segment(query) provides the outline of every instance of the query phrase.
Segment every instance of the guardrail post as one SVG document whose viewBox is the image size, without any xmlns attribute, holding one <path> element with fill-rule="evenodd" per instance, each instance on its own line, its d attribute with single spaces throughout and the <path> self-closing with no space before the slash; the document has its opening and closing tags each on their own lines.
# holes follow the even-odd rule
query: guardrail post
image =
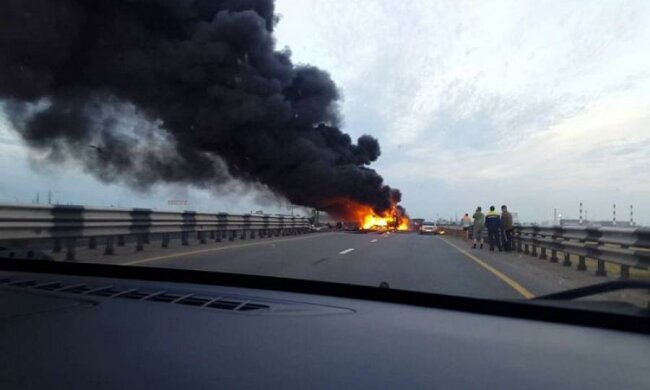
<svg viewBox="0 0 650 390">
<path fill-rule="evenodd" d="M 54 240 L 53 247 L 53 251 L 54 253 L 58 253 L 62 251 L 61 239 L 57 239 L 59 238 L 55 239 Z"/>
<path fill-rule="evenodd" d="M 137 241 L 136 246 L 136 251 L 142 251 L 143 249 L 143 243 L 144 239 L 143 234 L 137 234 L 136 237 Z"/>
<path fill-rule="evenodd" d="M 75 260 L 76 256 L 76 238 L 69 238 L 67 239 L 66 240 L 66 260 L 71 261 Z"/>
<path fill-rule="evenodd" d="M 595 275 L 598 276 L 606 276 L 607 274 L 605 267 L 605 261 L 601 260 L 597 260 L 597 269 Z"/>
<path fill-rule="evenodd" d="M 557 263 L 559 259 L 558 260 L 557 254 L 557 250 L 555 249 L 551 249 L 551 253 L 550 262 L 555 263 Z"/>
<path fill-rule="evenodd" d="M 577 268 L 578 271 L 586 271 L 587 269 L 585 256 L 579 256 Z"/>
<path fill-rule="evenodd" d="M 547 259 L 546 247 L 540 247 L 540 254 L 539 258 L 543 260 Z"/>
<path fill-rule="evenodd" d="M 118 238 L 117 242 L 117 246 L 121 247 L 125 246 L 125 237 L 122 235 L 120 235 L 116 238 Z"/>
<path fill-rule="evenodd" d="M 114 255 L 113 238 L 114 240 L 113 236 L 107 236 L 106 239 L 106 247 L 104 251 L 104 255 Z"/>
<path fill-rule="evenodd" d="M 170 239 L 169 233 L 164 233 L 162 234 L 161 247 L 164 248 L 168 248 Z"/>
<path fill-rule="evenodd" d="M 629 279 L 630 277 L 630 266 L 626 265 L 621 265 L 620 268 L 620 279 Z"/>
<path fill-rule="evenodd" d="M 185 232 L 185 231 L 181 233 L 182 246 L 188 246 L 189 244 L 188 232 Z"/>
<path fill-rule="evenodd" d="M 215 238 L 215 242 L 221 242 L 222 240 L 222 232 L 220 231 L 216 231 Z"/>
<path fill-rule="evenodd" d="M 532 251 L 531 255 L 535 257 L 537 257 L 538 256 L 537 247 L 535 243 L 532 243 Z"/>
<path fill-rule="evenodd" d="M 198 239 L 200 244 L 206 244 L 205 233 L 204 231 L 201 231 L 197 232 L 197 239 Z"/>
<path fill-rule="evenodd" d="M 90 237 L 88 243 L 88 249 L 96 249 L 96 238 L 94 237 Z"/>
<path fill-rule="evenodd" d="M 572 265 L 572 263 L 570 257 L 570 253 L 566 252 L 564 252 L 564 259 L 562 265 L 567 267 L 571 267 Z"/>
</svg>

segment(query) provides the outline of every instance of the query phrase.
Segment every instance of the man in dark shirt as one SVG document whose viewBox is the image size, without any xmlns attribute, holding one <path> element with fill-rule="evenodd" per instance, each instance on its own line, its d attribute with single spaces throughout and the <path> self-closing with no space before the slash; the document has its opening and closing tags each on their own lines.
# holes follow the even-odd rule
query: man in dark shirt
<svg viewBox="0 0 650 390">
<path fill-rule="evenodd" d="M 500 237 L 501 219 L 499 215 L 495 210 L 495 206 L 490 206 L 489 212 L 485 215 L 485 225 L 488 231 L 488 236 L 489 246 L 490 251 L 494 251 L 495 243 L 499 251 L 503 250 L 502 249 Z"/>
<path fill-rule="evenodd" d="M 512 214 L 508 211 L 506 205 L 502 205 L 501 208 L 502 213 L 501 218 L 501 228 L 503 243 L 503 249 L 506 251 L 512 251 L 512 235 L 514 227 Z"/>
</svg>

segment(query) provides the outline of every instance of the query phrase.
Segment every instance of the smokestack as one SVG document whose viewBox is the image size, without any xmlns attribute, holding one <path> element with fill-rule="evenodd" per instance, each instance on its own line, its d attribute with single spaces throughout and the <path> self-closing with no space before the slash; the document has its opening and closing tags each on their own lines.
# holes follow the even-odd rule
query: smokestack
<svg viewBox="0 0 650 390">
<path fill-rule="evenodd" d="M 368 166 L 381 155 L 378 140 L 367 134 L 355 141 L 340 130 L 339 91 L 327 73 L 311 65 L 293 65 L 289 50 L 276 50 L 273 30 L 277 21 L 272 0 L 186 1 L 119 0 L 109 1 L 70 0 L 10 0 L 0 2 L 0 96 L 11 122 L 28 145 L 46 155 L 45 164 L 74 159 L 101 181 L 122 183 L 138 189 L 146 189 L 157 183 L 178 183 L 219 190 L 234 179 L 261 186 L 285 197 L 290 203 L 341 212 L 343 204 L 332 199 L 349 199 L 383 212 L 391 207 L 398 193 L 387 186 L 379 174 Z"/>
<path fill-rule="evenodd" d="M 579 207 L 579 224 L 582 225 L 583 223 L 583 204 L 584 203 L 580 202 Z"/>
</svg>

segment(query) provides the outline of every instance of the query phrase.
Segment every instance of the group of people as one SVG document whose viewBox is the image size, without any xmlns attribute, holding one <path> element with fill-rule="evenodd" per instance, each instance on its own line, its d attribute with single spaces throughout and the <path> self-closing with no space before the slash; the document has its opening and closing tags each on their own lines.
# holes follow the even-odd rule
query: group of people
<svg viewBox="0 0 650 390">
<path fill-rule="evenodd" d="M 481 207 L 477 207 L 476 211 L 471 218 L 466 213 L 461 222 L 464 230 L 468 231 L 471 225 L 473 236 L 473 248 L 477 248 L 477 244 L 481 250 L 484 244 L 483 235 L 483 229 L 487 227 L 489 250 L 492 251 L 497 247 L 499 251 L 511 251 L 513 248 L 512 235 L 514 228 L 512 215 L 508 210 L 506 205 L 501 205 L 501 214 L 495 211 L 495 206 L 490 206 L 489 211 L 484 215 Z"/>
</svg>

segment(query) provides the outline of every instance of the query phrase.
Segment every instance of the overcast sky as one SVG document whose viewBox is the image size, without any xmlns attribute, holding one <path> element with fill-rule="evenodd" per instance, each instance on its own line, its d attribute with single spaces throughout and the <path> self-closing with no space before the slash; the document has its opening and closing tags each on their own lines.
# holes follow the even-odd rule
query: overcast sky
<svg viewBox="0 0 650 390">
<path fill-rule="evenodd" d="M 367 133 L 379 137 L 383 156 L 372 166 L 382 174 L 389 185 L 402 189 L 404 205 L 413 217 L 448 217 L 471 211 L 477 206 L 509 204 L 523 221 L 551 220 L 555 207 L 565 216 L 578 217 L 578 202 L 583 201 L 590 218 L 611 219 L 612 202 L 618 204 L 618 220 L 628 219 L 629 204 L 635 204 L 635 220 L 650 224 L 650 1 L 422 1 L 276 0 L 276 11 L 282 16 L 276 30 L 278 48 L 289 46 L 297 63 L 310 63 L 328 71 L 345 97 L 341 103 L 345 130 L 355 137 Z M 0 116 L 0 201 L 31 201 L 36 191 L 52 189 L 56 200 L 75 203 L 167 208 L 167 199 L 189 199 L 194 209 L 240 212 L 259 209 L 260 197 L 243 188 L 218 197 L 192 189 L 161 187 L 143 195 L 115 185 L 100 184 L 76 167 L 55 168 L 47 172 L 31 170 L 27 153 L 4 119 Z M 274 202 L 263 201 L 263 208 L 277 210 Z"/>
</svg>

